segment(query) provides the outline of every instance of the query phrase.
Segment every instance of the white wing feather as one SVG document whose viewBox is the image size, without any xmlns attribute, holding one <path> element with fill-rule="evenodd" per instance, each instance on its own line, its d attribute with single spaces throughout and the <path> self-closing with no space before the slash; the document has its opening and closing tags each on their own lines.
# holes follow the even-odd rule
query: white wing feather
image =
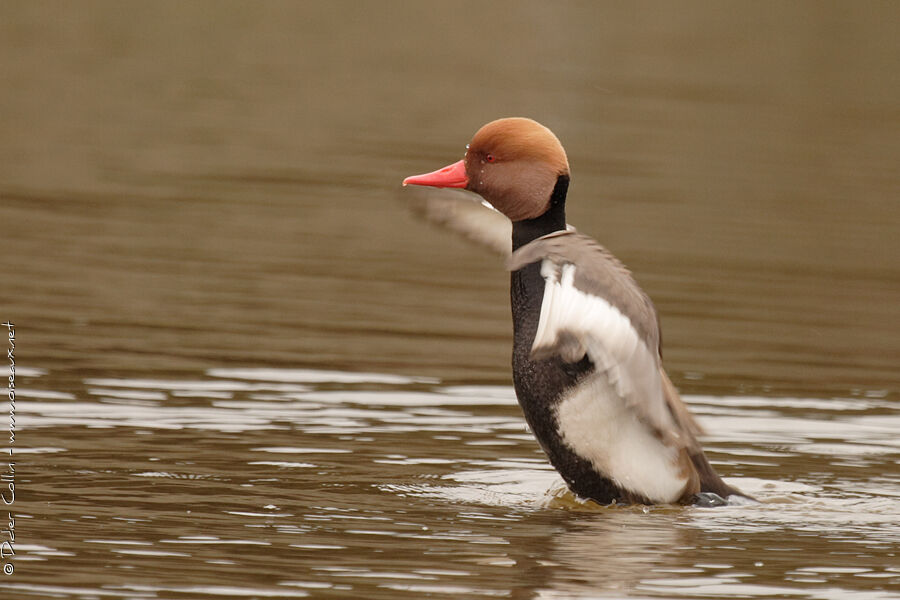
<svg viewBox="0 0 900 600">
<path fill-rule="evenodd" d="M 570 352 L 574 340 L 584 350 L 599 372 L 604 373 L 620 398 L 643 420 L 663 434 L 678 438 L 678 430 L 666 406 L 660 373 L 658 352 L 656 348 L 651 349 L 641 338 L 629 318 L 603 298 L 583 292 L 574 286 L 576 266 L 571 264 L 556 265 L 551 259 L 543 259 L 541 273 L 546 280 L 539 324 L 532 347 L 532 353 L 547 353 L 558 347 L 567 347 Z M 567 359 L 576 360 L 585 354 L 563 357 Z"/>
</svg>

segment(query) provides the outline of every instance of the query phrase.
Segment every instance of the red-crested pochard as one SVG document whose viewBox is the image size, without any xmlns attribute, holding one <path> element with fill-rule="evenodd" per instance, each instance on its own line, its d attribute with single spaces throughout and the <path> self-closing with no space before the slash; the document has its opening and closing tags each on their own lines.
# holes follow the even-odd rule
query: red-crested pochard
<svg viewBox="0 0 900 600">
<path fill-rule="evenodd" d="M 434 172 L 405 178 L 403 184 L 466 189 L 476 193 L 511 221 L 512 252 L 506 262 L 511 274 L 511 304 L 514 330 L 513 377 L 517 396 L 527 421 L 550 461 L 576 495 L 603 503 L 716 503 L 715 495 L 723 498 L 741 493 L 724 483 L 709 463 L 696 437 L 700 430 L 661 365 L 659 324 L 654 306 L 623 265 L 597 242 L 566 227 L 565 202 L 570 177 L 567 156 L 556 135 L 533 119 L 504 118 L 484 125 L 473 137 L 462 160 Z M 470 234 L 496 249 L 509 249 L 508 239 L 499 242 L 483 231 Z"/>
</svg>

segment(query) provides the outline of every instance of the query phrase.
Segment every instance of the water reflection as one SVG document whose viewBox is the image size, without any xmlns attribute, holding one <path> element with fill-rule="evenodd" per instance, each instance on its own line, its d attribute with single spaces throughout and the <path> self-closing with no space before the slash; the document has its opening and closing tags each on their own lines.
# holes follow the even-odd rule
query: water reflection
<svg viewBox="0 0 900 600">
<path fill-rule="evenodd" d="M 900 453 L 895 433 L 899 424 L 886 399 L 846 398 L 832 401 L 744 397 L 687 397 L 695 412 L 711 431 L 710 458 L 734 483 L 763 501 L 714 509 L 667 507 L 600 507 L 571 497 L 525 430 L 511 388 L 496 386 L 444 386 L 438 382 L 373 373 L 334 373 L 303 369 L 216 369 L 192 379 L 88 378 L 70 393 L 58 394 L 40 384 L 51 375 L 34 372 L 23 392 L 21 427 L 53 445 L 21 449 L 54 457 L 53 464 L 25 486 L 43 509 L 22 516 L 36 536 L 48 538 L 52 521 L 68 523 L 54 547 L 23 543 L 19 558 L 37 574 L 67 561 L 113 565 L 102 591 L 70 574 L 67 585 L 16 582 L 12 588 L 23 597 L 51 594 L 75 598 L 101 591 L 105 597 L 159 597 L 174 593 L 203 596 L 291 597 L 326 590 L 368 597 L 483 596 L 564 598 L 590 597 L 599 593 L 679 597 L 804 595 L 812 584 L 824 583 L 846 592 L 900 582 L 892 554 L 900 541 L 896 528 L 900 482 L 893 467 Z M 167 575 L 151 586 L 132 579 L 136 563 Z M 91 454 L 114 438 L 120 457 L 92 464 Z M 177 561 L 206 565 L 189 586 Z M 235 572 L 261 569 L 264 577 L 252 583 Z"/>
</svg>

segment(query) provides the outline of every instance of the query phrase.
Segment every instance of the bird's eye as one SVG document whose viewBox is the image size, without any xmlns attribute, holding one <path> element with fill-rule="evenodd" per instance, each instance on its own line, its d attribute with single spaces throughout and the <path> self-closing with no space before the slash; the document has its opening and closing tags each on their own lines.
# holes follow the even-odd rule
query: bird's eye
<svg viewBox="0 0 900 600">
<path fill-rule="evenodd" d="M 486 161 L 490 163 L 496 162 L 495 161 L 496 159 L 494 155 L 492 154 L 487 154 L 485 158 Z"/>
</svg>

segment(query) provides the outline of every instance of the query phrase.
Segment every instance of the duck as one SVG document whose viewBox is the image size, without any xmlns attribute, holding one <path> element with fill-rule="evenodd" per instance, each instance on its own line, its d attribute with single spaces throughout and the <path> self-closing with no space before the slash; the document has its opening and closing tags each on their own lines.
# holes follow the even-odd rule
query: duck
<svg viewBox="0 0 900 600">
<path fill-rule="evenodd" d="M 724 482 L 711 465 L 698 439 L 702 432 L 663 367 L 659 318 L 653 303 L 620 260 L 599 243 L 567 224 L 565 211 L 570 178 L 569 160 L 560 141 L 551 130 L 530 118 L 516 117 L 494 120 L 481 127 L 470 140 L 463 159 L 435 171 L 405 178 L 402 185 L 463 189 L 475 193 L 493 214 L 494 227 L 474 227 L 473 203 L 449 204 L 441 212 L 439 199 L 428 201 L 432 220 L 441 221 L 505 255 L 510 276 L 510 299 L 513 327 L 512 374 L 517 399 L 529 427 L 550 462 L 576 496 L 603 504 L 724 504 L 729 496 L 749 497 Z"/>
</svg>

